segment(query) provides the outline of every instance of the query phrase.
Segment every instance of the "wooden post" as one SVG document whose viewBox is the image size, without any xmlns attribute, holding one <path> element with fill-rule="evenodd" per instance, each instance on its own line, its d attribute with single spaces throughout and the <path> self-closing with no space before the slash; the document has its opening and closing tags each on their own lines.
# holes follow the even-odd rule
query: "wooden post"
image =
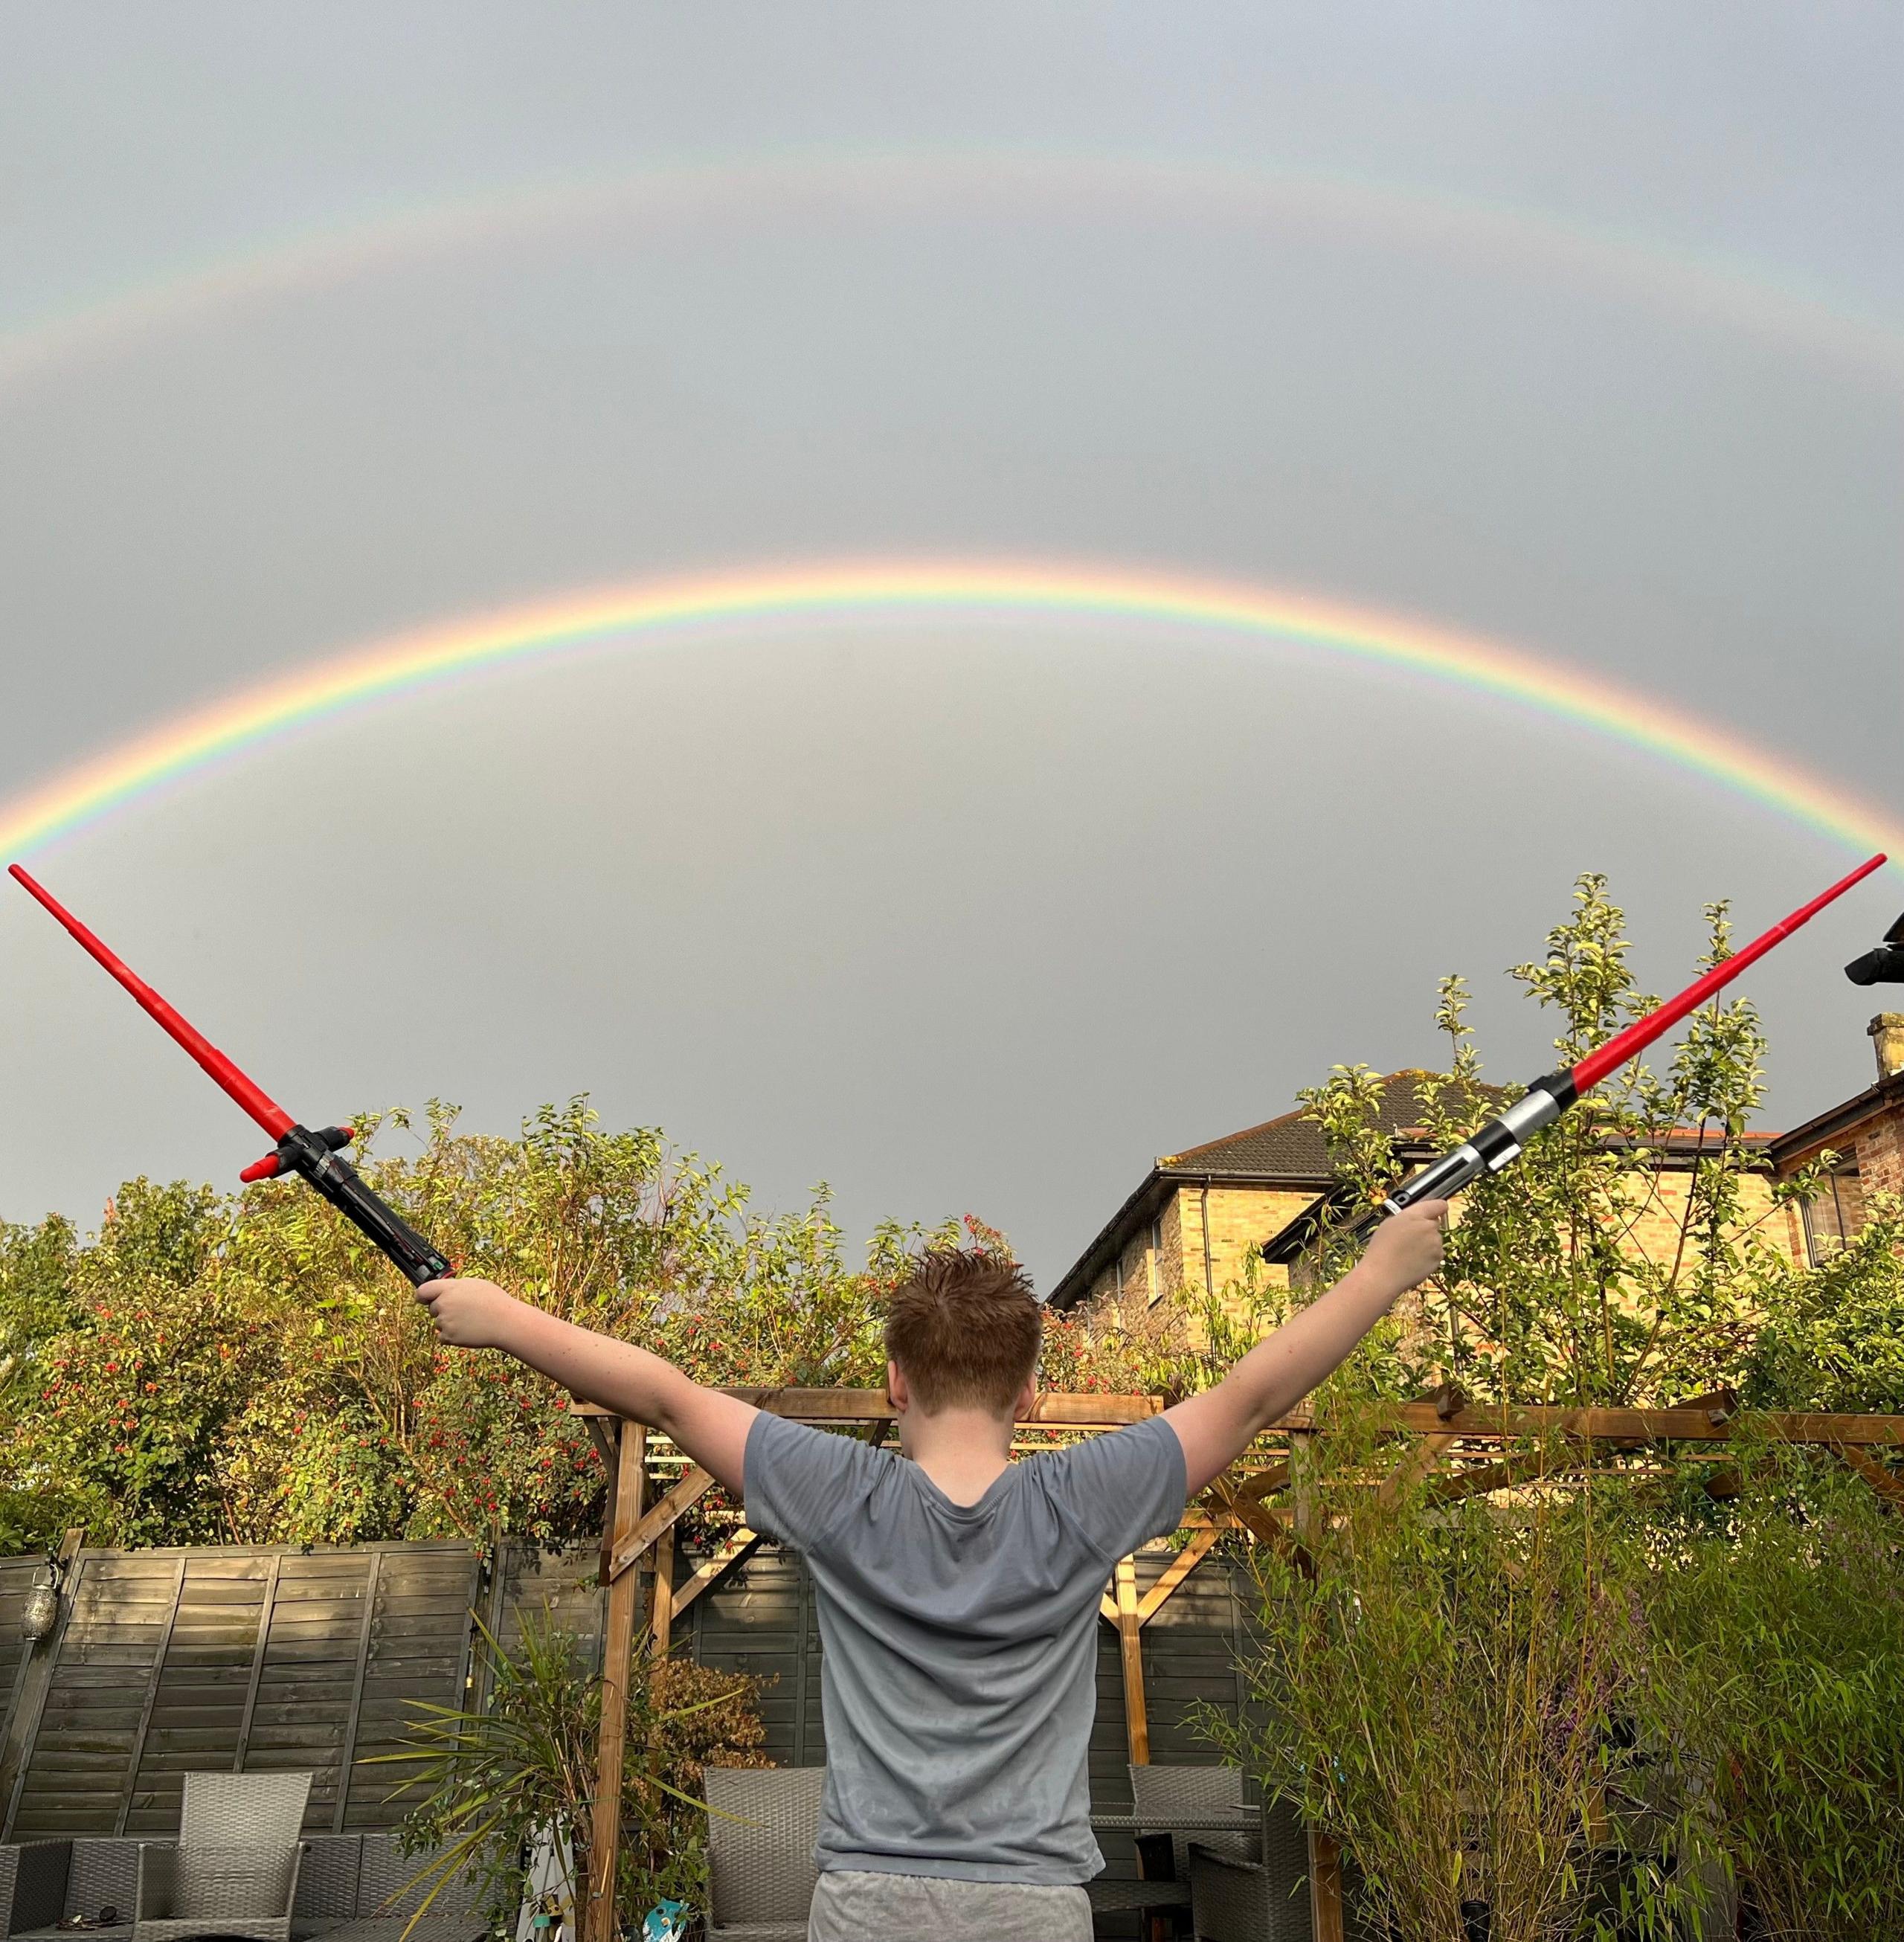
<svg viewBox="0 0 1904 1942">
<path fill-rule="evenodd" d="M 657 1661 L 665 1658 L 669 1652 L 673 1609 L 672 1576 L 675 1530 L 672 1524 L 660 1534 L 654 1544 L 653 1555 L 654 1580 L 651 1594 L 650 1623 L 652 1656 Z"/>
<path fill-rule="evenodd" d="M 603 1684 L 595 1802 L 592 1818 L 583 1942 L 614 1942 L 618 1925 L 615 1899 L 629 1679 L 634 1635 L 638 1573 L 632 1563 L 608 1581 L 604 1646 Z M 602 1549 L 605 1559 L 611 1558 L 644 1510 L 645 1426 L 621 1420 L 613 1429 L 617 1458 Z"/>
<path fill-rule="evenodd" d="M 1333 1840 L 1312 1830 L 1309 1836 L 1312 1925 L 1315 1942 L 1345 1942 L 1341 1884 L 1339 1850 Z"/>
<path fill-rule="evenodd" d="M 1119 1558 L 1115 1568 L 1116 1621 L 1119 1635 L 1129 1761 L 1134 1765 L 1149 1764 L 1149 1744 L 1141 1650 L 1141 1636 L 1134 1558 Z"/>
<path fill-rule="evenodd" d="M 1333 1839 L 1311 1828 L 1308 1836 L 1313 1942 L 1345 1942 L 1339 1851 Z M 1309 1431 L 1290 1436 L 1289 1465 L 1295 1500 L 1294 1521 L 1298 1539 L 1309 1552 L 1317 1537 L 1319 1509 L 1315 1489 L 1314 1447 Z"/>
</svg>

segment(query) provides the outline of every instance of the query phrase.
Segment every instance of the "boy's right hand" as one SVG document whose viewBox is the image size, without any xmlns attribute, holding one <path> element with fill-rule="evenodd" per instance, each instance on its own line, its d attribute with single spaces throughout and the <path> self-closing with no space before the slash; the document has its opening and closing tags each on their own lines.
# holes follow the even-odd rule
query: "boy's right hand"
<svg viewBox="0 0 1904 1942">
<path fill-rule="evenodd" d="M 1433 1199 L 1418 1202 L 1387 1218 L 1373 1231 L 1360 1264 L 1363 1271 L 1380 1276 L 1398 1294 L 1434 1275 L 1442 1266 L 1444 1251 L 1443 1228 L 1450 1205 L 1446 1200 Z"/>
<path fill-rule="evenodd" d="M 415 1297 L 430 1312 L 442 1341 L 465 1348 L 504 1347 L 510 1316 L 522 1305 L 500 1286 L 485 1279 L 459 1277 L 440 1279 L 416 1288 Z"/>
</svg>

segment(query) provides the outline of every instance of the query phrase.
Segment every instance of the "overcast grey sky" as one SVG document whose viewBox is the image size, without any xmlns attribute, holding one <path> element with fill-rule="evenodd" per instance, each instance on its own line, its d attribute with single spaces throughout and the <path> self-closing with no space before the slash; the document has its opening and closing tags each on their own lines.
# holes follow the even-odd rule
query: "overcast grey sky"
<svg viewBox="0 0 1904 1942">
<path fill-rule="evenodd" d="M 197 703 L 414 626 L 610 582 L 843 557 L 1042 558 L 1291 587 L 1495 639 L 1659 697 L 1901 814 L 1904 16 L 1888 7 L 1056 5 L 14 5 L 0 21 L 0 799 Z M 1711 896 L 1755 930 L 1849 866 L 1844 845 L 1651 755 L 1474 692 L 1161 623 L 921 614 L 746 623 L 500 675 L 313 728 L 44 850 L 34 865 L 156 984 L 307 1118 L 445 1095 L 487 1129 L 585 1089 L 611 1124 L 658 1123 L 785 1205 L 825 1178 L 856 1238 L 878 1218 L 975 1211 L 1006 1229 L 1048 1285 L 1159 1154 L 1269 1116 L 1336 1062 L 1428 1061 L 1435 979 L 1465 970 L 1495 1077 L 1542 1070 L 1547 1033 L 1499 974 L 1563 914 L 1577 870 L 1612 871 L 1652 986 L 1680 981 Z M 242 1120 L 17 893 L 0 901 L 0 1218 L 96 1212 L 127 1174 L 229 1179 L 257 1143 Z M 1753 976 L 1774 1043 L 1769 1123 L 1795 1121 L 1867 1083 L 1871 1003 L 1836 968 L 1896 914 L 1896 873 Z"/>
</svg>

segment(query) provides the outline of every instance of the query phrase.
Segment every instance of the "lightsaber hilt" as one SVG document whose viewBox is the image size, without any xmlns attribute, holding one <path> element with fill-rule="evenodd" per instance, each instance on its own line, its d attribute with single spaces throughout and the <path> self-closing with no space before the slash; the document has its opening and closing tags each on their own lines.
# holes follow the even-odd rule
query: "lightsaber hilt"
<svg viewBox="0 0 1904 1942">
<path fill-rule="evenodd" d="M 1578 1089 L 1571 1071 L 1546 1074 L 1532 1083 L 1523 1095 L 1475 1131 L 1464 1143 L 1440 1156 L 1394 1188 L 1385 1199 L 1333 1231 L 1359 1241 L 1383 1219 L 1428 1199 L 1449 1199 L 1483 1175 L 1499 1172 L 1520 1156 L 1529 1140 L 1558 1120 L 1578 1097 Z"/>
<path fill-rule="evenodd" d="M 1881 853 L 1874 856 L 1759 936 L 1713 966 L 1680 992 L 1586 1055 L 1572 1068 L 1537 1078 L 1522 1097 L 1460 1144 L 1394 1188 L 1385 1200 L 1328 1230 L 1327 1237 L 1361 1241 L 1383 1218 L 1428 1199 L 1448 1199 L 1487 1173 L 1497 1172 L 1518 1157 L 1529 1138 L 1557 1120 L 1580 1097 L 1734 981 L 1744 970 L 1889 860 Z"/>
<path fill-rule="evenodd" d="M 314 1132 L 294 1124 L 270 1154 L 244 1169 L 240 1178 L 247 1182 L 292 1173 L 307 1182 L 364 1233 L 415 1286 L 454 1274 L 454 1266 L 368 1186 L 341 1151 L 354 1137 L 351 1126 L 332 1126 Z"/>
</svg>

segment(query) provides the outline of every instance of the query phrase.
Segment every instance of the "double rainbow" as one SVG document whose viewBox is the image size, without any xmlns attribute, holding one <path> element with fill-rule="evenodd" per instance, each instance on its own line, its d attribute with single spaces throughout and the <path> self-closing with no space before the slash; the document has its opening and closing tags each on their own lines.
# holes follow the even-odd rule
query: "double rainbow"
<svg viewBox="0 0 1904 1942">
<path fill-rule="evenodd" d="M 1731 734 L 1647 697 L 1475 636 L 1271 587 L 1089 566 L 1004 562 L 841 562 L 644 582 L 584 593 L 397 635 L 271 682 L 234 692 L 116 746 L 0 807 L 0 855 L 24 856 L 219 765 L 372 705 L 421 697 L 502 667 L 530 666 L 613 642 L 662 644 L 717 623 L 869 614 L 1033 619 L 1048 615 L 1159 623 L 1184 633 L 1273 648 L 1295 646 L 1492 696 L 1646 753 L 1863 852 L 1881 848 L 1904 859 L 1904 821 Z"/>
</svg>

